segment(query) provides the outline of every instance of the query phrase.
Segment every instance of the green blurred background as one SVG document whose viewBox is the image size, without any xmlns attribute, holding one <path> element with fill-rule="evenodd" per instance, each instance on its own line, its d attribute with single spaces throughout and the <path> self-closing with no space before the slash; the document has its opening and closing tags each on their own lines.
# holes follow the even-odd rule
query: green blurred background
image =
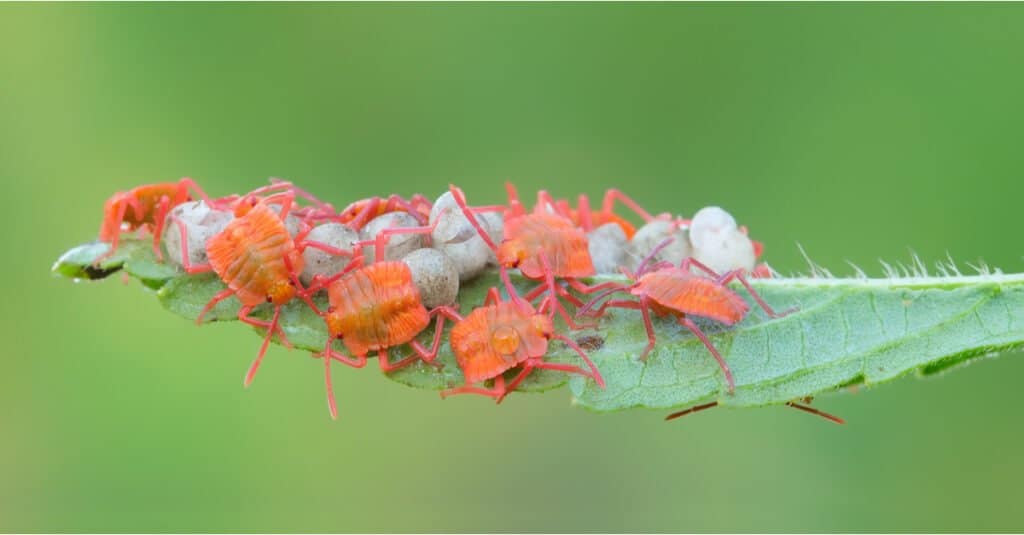
<svg viewBox="0 0 1024 535">
<path fill-rule="evenodd" d="M 260 341 L 238 325 L 198 327 L 167 313 L 135 283 L 76 284 L 51 277 L 47 268 L 64 249 L 95 237 L 105 197 L 137 184 L 193 176 L 213 195 L 252 189 L 272 175 L 293 179 L 338 204 L 386 192 L 438 194 L 452 180 L 480 202 L 503 200 L 502 181 L 512 178 L 525 193 L 544 186 L 561 197 L 621 186 L 652 210 L 690 214 L 705 204 L 723 204 L 768 245 L 767 260 L 784 273 L 804 269 L 797 242 L 818 262 L 843 275 L 847 259 L 879 275 L 877 260 L 908 260 L 911 248 L 930 263 L 946 256 L 1023 271 L 1020 225 L 1024 75 L 1024 5 L 735 4 L 303 5 L 6 5 L 0 6 L 0 179 L 4 184 L 0 401 L 0 529 L 26 531 L 403 531 L 1022 530 L 1019 384 L 1024 360 L 1008 354 L 934 380 L 912 380 L 820 399 L 818 405 L 850 420 L 844 428 L 782 408 L 712 411 L 664 425 L 661 411 L 595 414 L 570 407 L 568 391 L 514 397 L 497 408 L 483 398 L 450 399 L 391 383 L 373 369 L 334 373 L 343 418 L 331 423 L 325 408 L 321 367 L 304 354 L 273 347 L 253 388 L 244 391 L 240 381 Z"/>
</svg>

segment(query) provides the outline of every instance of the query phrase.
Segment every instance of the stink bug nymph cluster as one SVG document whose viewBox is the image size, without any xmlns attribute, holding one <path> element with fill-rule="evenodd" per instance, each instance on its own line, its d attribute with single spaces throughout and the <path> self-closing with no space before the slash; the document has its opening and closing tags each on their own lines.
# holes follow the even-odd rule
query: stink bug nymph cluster
<svg viewBox="0 0 1024 535">
<path fill-rule="evenodd" d="M 539 190 L 534 206 L 528 210 L 511 184 L 506 185 L 507 203 L 472 206 L 461 189 L 453 185 L 433 201 L 419 193 L 406 198 L 396 194 L 357 200 L 339 210 L 293 183 L 278 179 L 245 194 L 211 198 L 190 178 L 176 182 L 144 185 L 114 195 L 106 203 L 98 239 L 110 245 L 95 265 L 115 252 L 123 232 L 149 236 L 157 259 L 180 266 L 188 274 L 213 272 L 225 288 L 210 300 L 196 320 L 199 324 L 218 302 L 234 298 L 240 303 L 238 319 L 263 331 L 263 340 L 243 380 L 246 387 L 253 381 L 273 337 L 291 348 L 281 323 L 282 308 L 293 301 L 310 308 L 322 319 L 327 336 L 322 349 L 312 355 L 322 362 L 330 416 L 338 416 L 331 378 L 332 362 L 363 369 L 373 356 L 384 374 L 421 362 L 428 369 L 443 366 L 438 357 L 446 342 L 465 383 L 451 384 L 440 395 L 477 394 L 502 402 L 538 369 L 577 375 L 603 389 L 606 381 L 587 351 L 601 351 L 605 339 L 593 333 L 572 338 L 564 332 L 593 327 L 611 309 L 623 309 L 644 324 L 648 344 L 630 358 L 646 361 L 658 345 L 652 315 L 665 316 L 700 340 L 719 367 L 726 394 L 733 393 L 737 384 L 727 361 L 692 318 L 701 317 L 732 327 L 746 316 L 751 306 L 729 284 L 736 280 L 770 319 L 794 312 L 776 312 L 750 285 L 748 277 L 771 277 L 771 269 L 757 261 L 764 250 L 730 214 L 717 206 L 702 208 L 690 220 L 667 213 L 653 215 L 620 190 L 608 189 L 597 209 L 584 194 L 573 203 Z M 502 291 L 492 286 L 481 303 L 459 304 L 460 286 L 490 268 L 497 270 Z M 548 351 L 553 340 L 565 345 L 578 359 L 579 365 L 549 359 Z M 629 282 L 608 281 L 590 286 L 585 278 L 622 272 Z M 510 281 L 513 270 L 532 284 L 521 294 Z M 790 406 L 840 421 L 795 400 Z M 671 419 L 716 405 L 709 403 L 669 415 Z M 407 357 L 391 360 L 391 349 L 408 346 Z M 252 315 L 259 307 L 271 307 L 270 320 Z"/>
</svg>

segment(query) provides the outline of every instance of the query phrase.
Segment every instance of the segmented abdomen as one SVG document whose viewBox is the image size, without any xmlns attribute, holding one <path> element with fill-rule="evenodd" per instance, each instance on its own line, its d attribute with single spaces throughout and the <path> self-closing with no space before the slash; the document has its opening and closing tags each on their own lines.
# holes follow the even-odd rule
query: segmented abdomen
<svg viewBox="0 0 1024 535">
<path fill-rule="evenodd" d="M 540 256 L 545 255 L 550 269 L 556 277 L 567 278 L 591 276 L 595 273 L 585 234 L 574 225 L 570 219 L 554 214 L 534 213 L 508 220 L 505 227 L 505 247 L 521 248 L 529 254 L 518 266 L 527 278 L 540 279 L 545 271 Z"/>
<path fill-rule="evenodd" d="M 279 216 L 264 204 L 259 204 L 244 216 L 231 221 L 222 232 L 212 237 L 207 244 L 207 252 L 213 269 L 235 294 L 244 306 L 254 306 L 267 301 L 272 284 L 290 281 L 289 271 L 284 259 L 286 255 L 290 258 L 293 270 L 297 273 L 302 271 L 302 256 L 295 251 L 294 243 Z"/>
<path fill-rule="evenodd" d="M 429 313 L 423 305 L 419 291 L 412 281 L 412 275 L 407 265 L 401 262 L 379 262 L 359 269 L 332 284 L 328 290 L 332 310 L 328 316 L 328 326 L 332 335 L 336 336 L 340 334 L 349 351 L 355 355 L 365 355 L 368 351 L 382 349 L 407 343 L 426 328 L 429 322 Z"/>
<path fill-rule="evenodd" d="M 646 295 L 665 311 L 703 316 L 730 325 L 740 321 L 749 309 L 747 303 L 734 291 L 708 278 L 694 275 L 678 268 L 670 268 L 649 273 L 641 277 L 631 293 L 635 295 Z"/>
</svg>

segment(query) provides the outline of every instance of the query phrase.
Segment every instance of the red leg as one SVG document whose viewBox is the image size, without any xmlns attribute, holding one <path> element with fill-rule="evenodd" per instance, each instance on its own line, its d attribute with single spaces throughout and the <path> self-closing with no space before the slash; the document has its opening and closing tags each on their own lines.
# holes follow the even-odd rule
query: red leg
<svg viewBox="0 0 1024 535">
<path fill-rule="evenodd" d="M 529 376 L 534 369 L 544 369 L 578 374 L 587 377 L 595 377 L 589 372 L 576 366 L 565 364 L 546 362 L 538 358 L 531 358 L 524 363 L 522 371 L 509 383 L 505 391 L 496 399 L 496 403 L 501 403 L 507 395 L 518 388 L 519 384 Z M 603 388 L 603 378 L 601 381 Z"/>
<path fill-rule="evenodd" d="M 595 228 L 593 221 L 593 211 L 591 207 L 589 197 L 584 194 L 578 196 L 576 212 L 579 226 L 588 232 Z"/>
<path fill-rule="evenodd" d="M 645 348 L 640 357 L 641 362 L 646 362 L 649 353 L 654 349 L 656 342 L 656 337 L 650 315 L 650 301 L 646 296 L 642 296 L 638 304 L 641 312 L 644 325 L 648 339 L 648 343 Z"/>
<path fill-rule="evenodd" d="M 689 329 L 694 335 L 698 337 L 711 353 L 724 373 L 727 384 L 729 394 L 735 392 L 735 385 L 731 370 L 721 355 L 706 336 L 693 321 L 684 316 L 679 318 L 679 323 Z"/>
<path fill-rule="evenodd" d="M 272 195 L 265 198 L 259 202 L 266 204 L 279 204 L 281 208 L 279 215 L 280 218 L 283 222 L 289 214 L 293 206 L 294 200 L 294 194 L 290 192 L 285 192 Z"/>
<path fill-rule="evenodd" d="M 547 190 L 539 190 L 537 193 L 537 203 L 534 209 L 534 213 L 548 213 L 549 211 L 558 213 L 555 200 Z"/>
<path fill-rule="evenodd" d="M 603 314 L 605 309 L 612 305 L 606 304 L 598 308 L 596 312 L 590 312 L 601 300 L 615 293 L 626 291 L 632 286 L 625 285 L 620 283 L 614 287 L 601 291 L 588 302 L 577 309 L 577 316 L 588 315 L 597 317 Z"/>
<path fill-rule="evenodd" d="M 367 362 L 365 355 L 361 357 L 351 358 L 345 355 L 333 351 L 332 344 L 333 340 L 328 336 L 324 352 L 319 355 L 324 359 L 325 373 L 325 382 L 329 408 L 332 419 L 337 419 L 337 408 L 332 386 L 331 371 L 330 367 L 332 360 L 337 360 L 357 369 L 365 366 Z"/>
<path fill-rule="evenodd" d="M 716 402 L 712 402 L 700 405 L 699 405 L 680 411 L 670 414 L 664 418 L 667 421 L 672 420 L 692 413 L 702 411 L 716 406 L 719 404 Z"/>
<path fill-rule="evenodd" d="M 598 317 L 604 314 L 607 308 L 619 308 L 640 310 L 641 308 L 640 304 L 634 301 L 624 300 L 609 300 L 595 311 L 586 315 Z"/>
<path fill-rule="evenodd" d="M 411 215 L 422 225 L 426 225 L 428 222 L 424 215 L 418 211 L 417 211 L 412 202 L 403 198 L 396 194 L 393 194 L 388 197 L 387 203 L 385 206 L 385 212 L 391 212 L 399 209 Z"/>
<path fill-rule="evenodd" d="M 560 340 L 575 351 L 584 361 L 590 369 L 592 371 L 588 374 L 603 390 L 605 387 L 605 381 L 597 368 L 580 346 L 570 339 L 562 335 L 555 334 L 552 338 Z"/>
<path fill-rule="evenodd" d="M 334 209 L 331 204 L 321 200 L 309 192 L 288 181 L 272 177 L 270 180 L 272 185 L 286 185 L 291 192 L 296 196 L 309 202 L 322 211 L 330 213 L 334 213 Z"/>
<path fill-rule="evenodd" d="M 488 306 L 495 305 L 502 301 L 499 291 L 496 287 L 491 287 L 488 291 L 485 298 L 484 302 L 484 306 Z"/>
<path fill-rule="evenodd" d="M 379 207 L 381 200 L 379 197 L 373 197 L 364 205 L 356 209 L 357 211 L 355 217 L 348 223 L 352 228 L 358 230 L 362 228 L 367 223 L 370 218 L 371 214 L 375 214 L 379 212 Z"/>
<path fill-rule="evenodd" d="M 450 318 L 454 321 L 459 321 L 463 318 L 456 312 L 454 308 L 446 306 L 440 306 L 431 310 L 430 314 L 436 316 L 436 321 L 434 331 L 434 338 L 430 350 L 426 350 L 417 340 L 411 340 L 410 345 L 423 361 L 429 364 L 434 364 L 441 343 L 445 318 Z"/>
<path fill-rule="evenodd" d="M 751 286 L 744 274 L 744 270 L 740 269 L 734 270 L 721 275 L 717 273 L 704 264 L 693 258 L 685 258 L 680 264 L 680 269 L 689 270 L 690 265 L 704 272 L 715 279 L 718 284 L 725 285 L 733 280 L 737 280 L 740 282 L 769 317 L 776 318 L 783 317 L 796 311 L 795 307 L 787 310 L 781 313 L 776 313 Z"/>
<path fill-rule="evenodd" d="M 512 284 L 506 268 L 502 266 L 499 266 L 499 275 L 505 285 L 508 296 L 517 306 L 521 310 L 526 314 L 532 313 L 533 309 L 529 302 L 520 297 L 514 286 Z"/>
<path fill-rule="evenodd" d="M 419 234 L 430 235 L 440 221 L 440 218 L 431 225 L 418 227 L 394 227 L 386 228 L 377 233 L 376 237 L 372 240 L 364 240 L 356 242 L 352 245 L 361 251 L 361 248 L 370 245 L 374 245 L 374 262 L 380 262 L 386 260 L 385 256 L 386 246 L 389 241 L 391 236 L 395 235 L 410 234 Z"/>
<path fill-rule="evenodd" d="M 719 283 L 724 285 L 730 283 L 732 279 L 739 280 L 751 296 L 770 318 L 781 318 L 799 310 L 795 306 L 780 313 L 775 312 L 763 299 L 760 295 L 750 284 L 743 273 L 743 269 L 738 269 L 725 274 L 719 279 Z"/>
<path fill-rule="evenodd" d="M 541 283 L 532 290 L 522 297 L 527 301 L 532 302 L 545 293 L 548 289 L 546 283 Z"/>
<path fill-rule="evenodd" d="M 579 292 L 585 294 L 591 294 L 611 288 L 616 288 L 621 287 L 621 283 L 610 281 L 593 285 L 588 285 L 577 279 L 573 278 L 566 279 L 566 281 L 570 287 Z"/>
<path fill-rule="evenodd" d="M 498 248 L 487 232 L 483 228 L 476 218 L 473 210 L 468 206 L 463 192 L 453 184 L 450 187 L 450 191 L 457 205 L 463 213 L 466 218 L 478 233 L 484 242 L 497 254 Z"/>
<path fill-rule="evenodd" d="M 188 177 L 184 177 L 178 181 L 178 189 L 175 201 L 175 204 L 180 204 L 189 200 L 191 196 L 189 192 L 194 193 L 196 197 L 206 203 L 207 206 L 214 207 L 214 203 L 205 192 L 195 181 Z"/>
<path fill-rule="evenodd" d="M 238 320 L 252 326 L 268 330 L 268 334 L 277 333 L 280 343 L 290 350 L 294 347 L 287 338 L 278 321 L 280 307 L 275 307 L 274 320 L 269 322 L 265 320 L 262 320 L 248 316 L 254 307 L 244 307 L 239 311 Z"/>
<path fill-rule="evenodd" d="M 658 263 L 653 266 L 649 265 L 654 258 L 666 247 L 674 241 L 675 237 L 669 237 L 658 243 L 639 263 L 636 272 L 632 276 L 626 275 L 633 279 L 634 279 L 650 271 L 654 271 L 661 268 L 661 263 Z M 685 262 L 691 258 L 687 257 L 681 262 Z M 680 265 L 682 268 L 682 263 Z"/>
<path fill-rule="evenodd" d="M 197 324 L 201 324 L 205 315 L 218 303 L 234 295 L 234 290 L 227 288 L 215 295 L 203 308 L 195 320 Z"/>
<path fill-rule="evenodd" d="M 498 375 L 494 380 L 494 385 L 491 389 L 470 385 L 465 385 L 444 390 L 439 394 L 443 399 L 454 395 L 463 394 L 474 394 L 481 395 L 493 398 L 497 398 L 504 395 L 507 390 L 505 387 L 504 376 Z"/>
<path fill-rule="evenodd" d="M 171 208 L 171 199 L 163 195 L 159 202 L 156 211 L 153 238 L 153 250 L 158 262 L 163 262 L 163 254 L 160 246 L 166 217 Z"/>
<path fill-rule="evenodd" d="M 546 254 L 541 253 L 540 259 L 545 273 L 546 284 L 550 292 L 550 303 L 553 308 L 551 314 L 553 318 L 555 313 L 560 315 L 570 329 L 575 330 L 594 327 L 594 325 L 580 325 L 575 322 L 558 299 L 559 293 L 555 283 L 553 271 L 551 269 Z"/>
<path fill-rule="evenodd" d="M 526 211 L 520 200 L 515 186 L 510 182 L 506 182 L 505 187 L 508 199 L 508 206 L 506 210 L 506 219 L 518 216 L 525 215 Z"/>
<path fill-rule="evenodd" d="M 499 395 L 495 397 L 496 403 L 501 403 L 507 395 L 517 389 L 519 385 L 530 375 L 535 367 L 537 367 L 535 363 L 534 364 L 531 359 L 523 363 L 521 371 L 508 384 Z"/>
<path fill-rule="evenodd" d="M 209 264 L 197 264 L 193 265 L 190 261 L 188 233 L 186 226 L 183 221 L 175 216 L 172 221 L 178 226 L 181 244 L 181 256 L 182 266 L 186 273 L 195 274 L 212 271 L 212 266 Z"/>
<path fill-rule="evenodd" d="M 615 200 L 625 205 L 636 213 L 646 222 L 651 222 L 654 218 L 634 200 L 619 190 L 614 188 L 606 191 L 603 201 L 602 212 L 610 214 L 613 213 Z"/>
<path fill-rule="evenodd" d="M 277 328 L 280 312 L 280 307 L 275 307 L 273 318 L 259 350 L 257 357 L 249 368 L 244 380 L 244 386 L 247 387 L 251 384 L 265 355 L 274 332 Z M 247 315 L 248 309 L 251 310 L 251 307 L 244 307 L 239 313 L 240 320 L 243 315 L 243 310 Z"/>
<path fill-rule="evenodd" d="M 107 252 L 96 259 L 93 264 L 98 266 L 102 261 L 107 259 L 115 253 L 119 244 L 122 225 L 127 209 L 127 202 L 120 202 L 116 212 L 113 217 L 114 219 L 105 219 L 101 227 L 101 240 L 103 239 L 107 229 L 113 230 L 109 234 L 110 243 L 110 247 Z M 111 222 L 116 220 L 116 225 Z"/>
<path fill-rule="evenodd" d="M 382 349 L 378 351 L 378 363 L 382 372 L 389 373 L 405 367 L 413 363 L 421 357 L 417 354 L 411 355 L 394 363 L 389 362 L 388 357 L 388 353 L 386 349 Z"/>
</svg>

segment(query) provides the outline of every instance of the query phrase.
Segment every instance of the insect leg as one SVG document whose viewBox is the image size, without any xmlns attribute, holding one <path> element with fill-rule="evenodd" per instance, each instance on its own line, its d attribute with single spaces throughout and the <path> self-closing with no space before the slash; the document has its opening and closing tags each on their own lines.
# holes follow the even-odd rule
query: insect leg
<svg viewBox="0 0 1024 535">
<path fill-rule="evenodd" d="M 212 267 L 209 263 L 205 264 L 192 264 L 190 260 L 188 232 L 186 225 L 176 216 L 172 216 L 172 220 L 178 226 L 181 244 L 181 261 L 183 269 L 190 274 L 197 274 L 212 271 Z"/>
<path fill-rule="evenodd" d="M 706 336 L 693 321 L 684 316 L 679 318 L 679 323 L 689 329 L 694 335 L 698 337 L 701 341 L 711 353 L 718 363 L 724 374 L 730 395 L 735 391 L 735 385 L 731 371 L 727 364 L 721 355 Z"/>
<path fill-rule="evenodd" d="M 200 200 L 201 200 L 207 204 L 207 206 L 214 207 L 214 203 L 201 187 L 192 179 L 188 177 L 184 177 L 178 181 L 178 189 L 176 201 L 180 203 L 189 200 L 190 195 L 190 191 Z"/>
<path fill-rule="evenodd" d="M 613 188 L 606 191 L 603 201 L 602 208 L 602 212 L 609 214 L 613 213 L 614 208 L 614 204 L 617 200 L 632 210 L 646 222 L 652 221 L 655 217 L 641 207 L 638 203 L 618 189 Z"/>
<path fill-rule="evenodd" d="M 195 320 L 197 324 L 201 324 L 205 315 L 219 302 L 234 295 L 234 290 L 228 288 L 223 290 L 214 296 L 203 308 Z"/>
<path fill-rule="evenodd" d="M 100 237 L 101 240 L 109 239 L 110 243 L 110 247 L 107 252 L 102 255 L 95 260 L 94 265 L 98 266 L 102 261 L 113 255 L 116 251 L 119 244 L 120 236 L 124 218 L 127 210 L 127 203 L 123 201 L 118 203 L 117 211 L 113 214 L 106 214 L 106 218 L 101 226 Z M 109 236 L 104 236 L 110 230 Z"/>
<path fill-rule="evenodd" d="M 447 389 L 442 391 L 440 395 L 442 399 L 455 395 L 462 394 L 475 394 L 495 398 L 502 396 L 507 392 L 503 375 L 498 375 L 494 380 L 494 384 L 492 388 L 487 388 L 469 385 Z"/>
<path fill-rule="evenodd" d="M 594 229 L 593 218 L 593 214 L 588 195 L 582 194 L 578 196 L 577 207 L 576 211 L 578 220 L 578 225 L 584 230 L 588 232 Z"/>
<path fill-rule="evenodd" d="M 357 369 L 365 366 L 367 362 L 366 356 L 351 358 L 341 353 L 335 352 L 332 347 L 333 339 L 328 337 L 325 347 L 324 352 L 319 355 L 324 359 L 325 373 L 325 383 L 328 400 L 329 409 L 332 419 L 337 419 L 337 408 L 333 390 L 331 374 L 331 360 L 337 360 Z"/>
<path fill-rule="evenodd" d="M 387 373 L 400 369 L 409 365 L 421 358 L 420 355 L 416 354 L 411 355 L 394 363 L 389 362 L 389 359 L 387 349 L 380 349 L 378 352 L 378 360 L 379 366 L 382 372 Z"/>
<path fill-rule="evenodd" d="M 153 250 L 158 262 L 163 262 L 163 254 L 160 246 L 167 213 L 170 211 L 171 201 L 167 196 L 162 196 L 157 207 L 155 217 L 155 226 L 153 234 Z"/>
<path fill-rule="evenodd" d="M 495 305 L 501 301 L 501 297 L 499 291 L 496 287 L 491 287 L 488 291 L 485 298 L 484 302 L 484 306 Z"/>
<path fill-rule="evenodd" d="M 766 313 L 770 318 L 778 318 L 786 316 L 798 310 L 796 306 L 779 313 L 775 312 L 763 299 L 758 292 L 757 293 L 746 278 L 742 269 L 737 269 L 729 272 L 723 275 L 719 278 L 719 283 L 724 285 L 730 282 L 734 279 L 739 281 L 744 286 L 751 296 Z M 695 260 L 694 265 L 698 264 Z"/>
<path fill-rule="evenodd" d="M 530 359 L 523 363 L 521 371 L 509 382 L 507 386 L 504 385 L 504 376 L 500 374 L 496 380 L 495 388 L 498 386 L 497 382 L 499 377 L 502 381 L 503 388 L 499 395 L 495 397 L 496 403 L 501 403 L 507 395 L 516 389 L 532 372 L 534 368 L 539 367 L 534 361 L 540 359 Z"/>
<path fill-rule="evenodd" d="M 371 214 L 374 214 L 378 212 L 381 199 L 378 197 L 372 197 L 366 204 L 361 207 L 353 208 L 357 211 L 357 215 L 348 223 L 352 228 L 358 230 L 362 228 L 370 218 Z"/>
<path fill-rule="evenodd" d="M 697 405 L 684 410 L 669 414 L 665 418 L 666 421 L 672 420 L 692 413 L 701 411 L 718 406 L 718 402 L 711 402 L 705 404 Z"/>
<path fill-rule="evenodd" d="M 560 340 L 575 351 L 584 361 L 587 364 L 591 371 L 588 375 L 603 389 L 605 386 L 605 382 L 597 367 L 595 365 L 579 345 L 569 338 L 559 334 L 556 334 L 552 337 Z"/>
<path fill-rule="evenodd" d="M 411 340 L 410 345 L 423 361 L 429 364 L 433 364 L 439 350 L 442 338 L 445 317 L 457 322 L 463 319 L 454 308 L 446 306 L 440 306 L 431 310 L 430 314 L 436 316 L 436 320 L 434 334 L 434 338 L 430 350 L 425 349 L 417 340 Z"/>
<path fill-rule="evenodd" d="M 244 379 L 244 386 L 248 387 L 253 380 L 264 357 L 269 345 L 271 339 L 275 330 L 278 330 L 278 324 L 280 313 L 280 306 L 274 308 L 274 314 L 269 327 L 260 348 L 256 358 L 250 367 Z M 239 312 L 239 319 L 246 318 L 253 307 L 243 307 Z M 284 341 L 284 336 L 283 331 L 279 331 L 282 341 Z"/>
<path fill-rule="evenodd" d="M 812 407 L 794 402 L 787 402 L 786 406 L 790 407 L 816 415 L 838 424 L 842 425 L 846 423 L 843 419 Z"/>
<path fill-rule="evenodd" d="M 638 304 L 639 308 L 640 308 L 644 325 L 648 339 L 648 343 L 645 348 L 640 357 L 641 362 L 646 362 L 648 356 L 655 346 L 656 341 L 656 337 L 650 315 L 650 302 L 648 297 L 642 296 Z"/>
<path fill-rule="evenodd" d="M 553 308 L 551 314 L 553 318 L 555 312 L 562 317 L 568 327 L 573 330 L 595 327 L 595 325 L 580 325 L 575 322 L 558 299 L 559 294 L 558 290 L 559 286 L 556 285 L 553 272 L 550 267 L 546 253 L 541 253 L 540 258 L 544 271 L 547 286 L 550 292 L 548 297 L 549 303 Z"/>
</svg>

